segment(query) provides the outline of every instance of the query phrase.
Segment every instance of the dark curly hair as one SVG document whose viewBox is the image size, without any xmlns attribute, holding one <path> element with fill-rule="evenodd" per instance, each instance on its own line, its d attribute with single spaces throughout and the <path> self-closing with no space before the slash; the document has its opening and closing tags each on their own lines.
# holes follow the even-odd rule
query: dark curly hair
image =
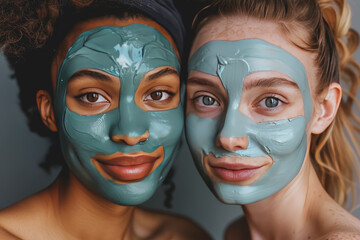
<svg viewBox="0 0 360 240">
<path fill-rule="evenodd" d="M 0 4 L 0 46 L 7 57 L 9 63 L 14 72 L 14 76 L 18 83 L 20 90 L 19 96 L 21 108 L 27 117 L 30 130 L 37 133 L 42 136 L 50 137 L 53 143 L 45 161 L 41 165 L 46 171 L 50 170 L 52 166 L 62 164 L 62 156 L 59 147 L 57 134 L 52 133 L 42 122 L 36 104 L 36 94 L 39 89 L 45 90 L 52 94 L 53 92 L 50 79 L 51 65 L 59 47 L 68 33 L 76 23 L 99 17 L 108 16 L 114 16 L 120 19 L 135 17 L 146 17 L 151 18 L 147 14 L 133 6 L 123 3 L 127 1 L 111 0 L 18 0 L 14 1 L 5 1 Z"/>
<path fill-rule="evenodd" d="M 21 108 L 27 117 L 30 130 L 50 139 L 52 143 L 44 161 L 39 164 L 45 171 L 49 172 L 53 167 L 58 165 L 65 166 L 60 148 L 59 138 L 57 134 L 52 132 L 43 124 L 37 108 L 36 99 L 36 93 L 40 90 L 45 90 L 52 95 L 53 91 L 51 84 L 51 66 L 61 44 L 76 23 L 82 22 L 91 19 L 106 16 L 113 16 L 119 19 L 124 19 L 135 17 L 155 18 L 148 16 L 146 12 L 140 10 L 142 6 L 143 2 L 138 0 L 140 7 L 135 5 L 137 1 L 107 0 L 16 0 L 14 1 L 1 1 L 0 6 L 0 47 L 6 56 L 9 63 L 14 72 L 13 76 L 17 81 L 20 91 L 19 95 Z M 179 32 L 181 40 L 175 39 L 179 47 L 182 48 L 178 42 L 182 43 L 183 32 Z M 162 0 L 156 3 L 163 7 Z M 183 29 L 180 18 L 180 22 L 174 22 L 180 24 L 180 29 Z M 168 198 L 172 199 L 171 196 L 167 192 Z M 170 180 L 167 180 L 168 185 Z"/>
</svg>

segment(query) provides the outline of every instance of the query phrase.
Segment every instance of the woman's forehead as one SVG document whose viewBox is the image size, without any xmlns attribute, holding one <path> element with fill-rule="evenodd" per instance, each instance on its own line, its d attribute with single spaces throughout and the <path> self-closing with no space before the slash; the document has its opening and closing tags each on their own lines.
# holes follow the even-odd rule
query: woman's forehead
<svg viewBox="0 0 360 240">
<path fill-rule="evenodd" d="M 154 28 L 141 24 L 133 24 L 124 27 L 110 26 L 102 26 L 82 33 L 73 44 L 69 50 L 59 70 L 57 78 L 56 93 L 64 91 L 69 80 L 76 73 L 84 69 L 97 69 L 120 78 L 123 87 L 132 89 L 140 83 L 146 73 L 163 66 L 168 66 L 174 69 L 178 72 L 180 71 L 180 66 L 175 52 L 165 37 Z"/>
<path fill-rule="evenodd" d="M 154 21 L 147 18 L 135 17 L 124 19 L 119 19 L 115 17 L 107 17 L 92 19 L 76 24 L 70 32 L 65 38 L 63 42 L 60 46 L 58 52 L 53 61 L 51 68 L 51 77 L 53 89 L 55 90 L 58 71 L 63 61 L 68 50 L 80 35 L 85 32 L 93 29 L 98 27 L 107 26 L 111 26 L 124 27 L 133 24 L 141 24 L 146 25 L 155 29 L 163 35 L 170 43 L 172 47 L 175 51 L 179 58 L 179 53 L 174 41 L 168 32 L 164 28 Z"/>
<path fill-rule="evenodd" d="M 285 32 L 282 26 L 277 22 L 266 20 L 261 20 L 257 18 L 233 14 L 229 16 L 218 16 L 210 17 L 201 27 L 194 40 L 190 54 L 190 58 L 203 46 L 212 41 L 236 41 L 246 39 L 257 39 L 262 40 L 282 49 L 293 56 L 300 61 L 305 68 L 311 91 L 316 87 L 317 68 L 314 62 L 314 54 L 297 47 L 290 39 L 299 38 L 302 34 L 295 35 L 290 38 Z"/>
<path fill-rule="evenodd" d="M 271 43 L 274 45 L 282 48 L 290 53 L 296 50 L 294 45 L 289 41 L 280 24 L 276 22 L 267 20 L 262 20 L 252 17 L 237 15 L 232 15 L 230 16 L 215 16 L 210 18 L 201 28 L 197 34 L 193 44 L 190 56 L 199 48 L 206 43 L 211 41 L 218 40 L 235 41 L 243 39 L 261 39 Z M 297 50 L 301 52 L 301 49 Z"/>
</svg>

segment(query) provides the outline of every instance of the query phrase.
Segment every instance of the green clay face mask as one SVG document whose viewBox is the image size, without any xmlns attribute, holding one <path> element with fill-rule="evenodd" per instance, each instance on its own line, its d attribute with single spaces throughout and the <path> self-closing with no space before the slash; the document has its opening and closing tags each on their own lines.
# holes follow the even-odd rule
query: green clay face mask
<svg viewBox="0 0 360 240">
<path fill-rule="evenodd" d="M 179 147 L 183 126 L 183 113 L 182 102 L 176 107 L 169 110 L 159 111 L 146 111 L 142 109 L 135 103 L 134 98 L 137 89 L 145 74 L 152 70 L 162 66 L 168 66 L 180 73 L 180 67 L 176 53 L 166 38 L 154 28 L 141 24 L 134 24 L 123 27 L 107 26 L 96 28 L 81 34 L 70 48 L 60 68 L 58 75 L 55 102 L 55 112 L 59 130 L 62 150 L 67 164 L 76 177 L 90 190 L 119 205 L 135 205 L 143 203 L 151 197 L 170 169 L 176 152 Z M 66 95 L 68 83 L 74 74 L 85 69 L 93 69 L 105 72 L 119 78 L 120 90 L 118 107 L 102 114 L 92 115 L 83 115 L 70 111 L 66 105 Z M 141 153 L 149 154 L 154 153 L 158 149 L 163 149 L 163 161 L 149 175 L 138 181 L 120 183 L 103 176 L 91 161 L 96 155 L 107 156 L 114 154 L 137 156 Z M 113 141 L 111 136 L 124 135 L 133 137 L 140 136 L 146 132 L 150 133 L 147 139 L 134 145 Z M 129 158 L 124 160 L 126 165 L 130 163 Z"/>
<path fill-rule="evenodd" d="M 307 146 L 306 126 L 311 116 L 312 110 L 311 98 L 305 68 L 299 60 L 281 48 L 259 39 L 246 39 L 237 41 L 212 41 L 205 44 L 194 53 L 189 62 L 189 72 L 197 71 L 219 77 L 228 97 L 223 116 L 217 116 L 213 118 L 200 116 L 195 113 L 191 113 L 186 116 L 186 137 L 196 165 L 203 178 L 215 195 L 222 201 L 229 204 L 247 204 L 262 200 L 279 191 L 291 181 L 299 172 L 304 162 Z M 281 72 L 294 80 L 301 92 L 304 106 L 304 115 L 277 121 L 255 122 L 250 118 L 239 111 L 240 102 L 243 91 L 244 80 L 249 74 L 265 71 Z M 231 182 L 213 180 L 210 175 L 203 161 L 210 154 L 216 158 L 235 157 L 241 162 L 241 157 L 252 158 L 271 157 L 273 163 L 262 176 L 252 184 L 244 185 L 237 185 Z M 226 150 L 216 145 L 216 141 L 220 136 L 227 137 L 242 137 L 247 136 L 249 144 L 246 148 L 233 151 Z"/>
</svg>

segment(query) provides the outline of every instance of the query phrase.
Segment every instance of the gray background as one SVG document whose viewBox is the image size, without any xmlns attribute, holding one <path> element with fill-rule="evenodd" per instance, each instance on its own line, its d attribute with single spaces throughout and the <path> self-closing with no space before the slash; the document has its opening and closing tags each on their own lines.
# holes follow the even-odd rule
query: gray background
<svg viewBox="0 0 360 240">
<path fill-rule="evenodd" d="M 55 169 L 49 175 L 38 167 L 38 163 L 45 157 L 49 144 L 46 139 L 42 138 L 35 134 L 30 132 L 26 124 L 26 119 L 19 106 L 18 93 L 18 89 L 15 80 L 10 79 L 11 72 L 3 55 L 0 54 L 0 107 L 1 111 L 0 120 L 0 209 L 10 205 L 48 186 L 56 177 L 60 169 Z M 176 173 L 174 179 L 176 185 L 176 189 L 173 196 L 173 207 L 169 210 L 163 207 L 164 198 L 164 187 L 161 187 L 154 196 L 143 206 L 147 207 L 165 210 L 188 216 L 200 224 L 210 232 L 215 239 L 222 239 L 224 227 L 234 219 L 242 214 L 241 208 L 237 206 L 224 205 L 218 201 L 208 189 L 196 171 L 186 144 L 184 140 L 184 143 L 174 165 Z M 353 0 L 349 2 L 352 7 L 353 15 L 352 27 L 360 33 L 360 4 L 359 0 Z M 358 51 L 356 55 L 357 60 L 360 62 L 360 52 Z"/>
</svg>

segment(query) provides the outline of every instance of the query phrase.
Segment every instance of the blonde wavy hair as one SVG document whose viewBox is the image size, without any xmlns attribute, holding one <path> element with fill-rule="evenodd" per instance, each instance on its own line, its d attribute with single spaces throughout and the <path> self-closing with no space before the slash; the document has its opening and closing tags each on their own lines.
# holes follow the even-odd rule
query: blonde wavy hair
<svg viewBox="0 0 360 240">
<path fill-rule="evenodd" d="M 346 86 L 340 106 L 335 119 L 325 132 L 317 135 L 312 135 L 310 149 L 310 155 L 312 163 L 323 186 L 330 196 L 344 207 L 348 200 L 348 196 L 352 196 L 351 207 L 356 203 L 356 190 L 355 181 L 359 179 L 359 168 L 357 159 L 360 155 L 360 119 L 356 114 L 354 108 L 360 109 L 360 105 L 356 98 L 356 94 L 360 83 L 360 66 L 353 57 L 359 44 L 359 36 L 357 32 L 350 28 L 351 18 L 351 10 L 346 0 L 214 0 L 198 14 L 193 24 L 198 29 L 206 23 L 206 18 L 211 15 L 227 15 L 238 14 L 265 20 L 277 22 L 292 42 L 301 49 L 315 53 L 316 57 L 315 62 L 318 68 L 318 82 L 316 91 L 317 95 L 322 92 L 333 82 L 343 82 Z"/>
<path fill-rule="evenodd" d="M 354 205 L 356 198 L 355 180 L 359 180 L 359 171 L 357 159 L 360 155 L 360 140 L 359 136 L 360 128 L 360 119 L 354 111 L 353 105 L 360 110 L 360 105 L 356 97 L 360 82 L 360 65 L 353 57 L 359 44 L 359 36 L 357 32 L 350 28 L 351 18 L 351 11 L 348 3 L 343 0 L 319 0 L 319 5 L 322 12 L 323 16 L 333 33 L 339 58 L 340 78 L 346 85 L 347 89 L 343 89 L 344 95 L 335 120 L 325 132 L 319 135 L 312 135 L 311 156 L 321 182 L 329 194 L 339 203 L 344 206 L 347 201 L 348 194 L 352 191 L 352 206 Z"/>
</svg>

